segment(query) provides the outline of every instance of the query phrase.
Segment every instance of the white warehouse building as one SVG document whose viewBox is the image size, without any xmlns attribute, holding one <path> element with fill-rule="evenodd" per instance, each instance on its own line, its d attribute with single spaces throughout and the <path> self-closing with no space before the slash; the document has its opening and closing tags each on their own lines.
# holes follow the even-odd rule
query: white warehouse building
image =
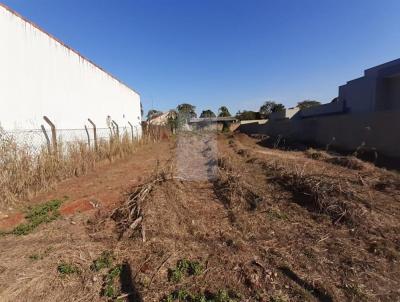
<svg viewBox="0 0 400 302">
<path fill-rule="evenodd" d="M 116 122 L 121 129 L 134 130 L 136 135 L 141 135 L 141 106 L 139 94 L 98 66 L 18 14 L 0 3 L 0 125 L 3 130 L 17 133 L 22 131 L 31 130 L 40 132 L 41 124 L 49 128 L 42 116 L 47 116 L 60 130 L 58 135 L 65 135 L 67 140 L 73 136 L 80 137 L 87 134 L 82 130 L 86 124 L 91 127 L 88 118 L 92 120 L 100 131 L 103 127 L 106 134 L 111 120 Z"/>
</svg>

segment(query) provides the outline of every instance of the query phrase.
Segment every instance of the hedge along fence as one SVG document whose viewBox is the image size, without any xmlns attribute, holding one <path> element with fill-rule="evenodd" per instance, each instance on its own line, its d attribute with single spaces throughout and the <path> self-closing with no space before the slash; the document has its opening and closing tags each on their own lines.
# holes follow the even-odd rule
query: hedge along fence
<svg viewBox="0 0 400 302">
<path fill-rule="evenodd" d="M 98 129 L 92 121 L 92 128 L 76 129 L 58 129 L 51 123 L 51 135 L 42 127 L 42 133 L 34 130 L 34 139 L 24 139 L 24 133 L 11 133 L 0 129 L 0 211 L 15 206 L 21 199 L 28 198 L 39 192 L 47 189 L 59 181 L 70 177 L 83 175 L 94 168 L 97 162 L 106 160 L 111 162 L 116 159 L 132 155 L 139 146 L 151 142 L 156 142 L 162 138 L 161 134 L 166 131 L 160 127 L 147 127 L 141 136 L 137 136 L 140 132 L 131 125 L 131 129 L 121 129 L 115 122 L 109 129 Z M 38 144 L 38 141 L 44 141 L 37 139 L 39 134 L 45 137 L 46 143 Z M 76 135 L 78 129 L 85 135 Z M 26 138 L 30 135 L 26 133 Z"/>
</svg>

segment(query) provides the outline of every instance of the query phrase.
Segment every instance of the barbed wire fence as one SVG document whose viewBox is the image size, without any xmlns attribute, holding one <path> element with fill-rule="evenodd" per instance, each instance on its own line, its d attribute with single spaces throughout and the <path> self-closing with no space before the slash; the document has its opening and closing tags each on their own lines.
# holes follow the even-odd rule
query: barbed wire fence
<svg viewBox="0 0 400 302">
<path fill-rule="evenodd" d="M 34 150 L 41 150 L 44 146 L 51 153 L 57 152 L 61 148 L 69 143 L 86 143 L 89 148 L 97 151 L 100 142 L 125 136 L 133 142 L 139 141 L 142 137 L 143 132 L 140 125 L 134 125 L 130 122 L 128 122 L 128 126 L 121 126 L 112 119 L 108 127 L 97 127 L 95 123 L 89 118 L 87 124 L 82 125 L 82 128 L 57 128 L 55 124 L 45 115 L 43 118 L 47 125 L 47 129 L 43 123 L 40 128 L 34 129 L 2 130 L 2 135 L 11 137 L 18 143 L 29 147 Z M 154 134 L 154 130 L 152 131 L 147 131 L 145 132 Z"/>
<path fill-rule="evenodd" d="M 97 162 L 106 160 L 111 162 L 115 159 L 121 159 L 125 157 L 134 155 L 140 145 L 157 142 L 168 137 L 169 133 L 167 127 L 147 125 L 143 127 L 129 123 L 122 127 L 114 121 L 109 122 L 110 127 L 99 127 L 91 120 L 81 127 L 71 129 L 59 128 L 48 118 L 44 116 L 44 121 L 48 124 L 47 129 L 43 123 L 39 129 L 25 129 L 6 131 L 0 128 L 0 210 L 14 205 L 20 200 L 28 197 L 33 193 L 40 191 L 63 179 L 73 176 L 83 175 L 95 167 Z"/>
</svg>

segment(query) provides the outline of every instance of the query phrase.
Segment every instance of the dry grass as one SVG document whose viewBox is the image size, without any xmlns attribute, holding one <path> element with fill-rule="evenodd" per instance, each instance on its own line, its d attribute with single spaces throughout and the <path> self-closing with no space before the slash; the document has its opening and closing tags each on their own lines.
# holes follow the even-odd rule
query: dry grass
<svg viewBox="0 0 400 302">
<path fill-rule="evenodd" d="M 308 165 L 280 165 L 276 163 L 271 163 L 265 162 L 264 165 L 272 175 L 271 180 L 276 182 L 287 190 L 291 191 L 296 196 L 296 200 L 311 210 L 327 214 L 336 222 L 342 221 L 347 222 L 352 224 L 361 220 L 362 213 L 353 201 L 357 199 L 357 194 L 352 185 L 347 182 L 340 179 L 340 177 L 334 178 L 321 174 L 316 174 L 310 173 Z"/>
<path fill-rule="evenodd" d="M 397 301 L 399 284 L 398 221 L 399 205 L 387 193 L 375 190 L 377 198 L 362 222 L 362 227 L 350 227 L 346 224 L 333 225 L 326 213 L 335 218 L 346 210 L 350 219 L 363 203 L 357 199 L 360 190 L 370 190 L 369 184 L 345 182 L 361 173 L 371 174 L 369 168 L 361 171 L 307 159 L 301 154 L 294 159 L 277 150 L 267 153 L 257 153 L 256 148 L 247 148 L 249 156 L 237 152 L 247 146 L 242 144 L 236 151 L 224 139 L 219 146 L 222 156 L 215 159 L 218 165 L 216 178 L 197 180 L 187 180 L 180 177 L 172 159 L 164 170 L 158 167 L 146 181 L 121 196 L 121 204 L 114 213 L 119 213 L 116 221 L 112 219 L 108 208 L 100 208 L 89 224 L 83 214 L 59 219 L 42 225 L 26 236 L 20 237 L 9 235 L 0 238 L 3 251 L 0 256 L 0 297 L 6 301 L 21 301 L 27 298 L 37 301 L 107 301 L 121 297 L 121 301 L 171 301 L 180 297 L 182 301 L 209 301 L 298 301 Z M 191 150 L 193 156 L 207 156 L 208 144 L 204 140 Z M 264 199 L 251 212 L 248 201 L 254 200 L 260 195 Z M 115 267 L 121 270 L 120 277 L 112 278 Z M 143 225 L 146 225 L 146 241 L 140 236 Z M 125 235 L 118 241 L 119 226 Z M 256 194 L 247 200 L 248 193 Z M 123 277 L 123 266 L 128 273 Z M 308 206 L 315 208 L 308 212 Z"/>
<path fill-rule="evenodd" d="M 326 152 L 318 150 L 311 148 L 308 149 L 304 151 L 304 153 L 306 156 L 306 157 L 317 160 L 324 160 L 330 158 L 329 154 L 326 153 Z"/>
<path fill-rule="evenodd" d="M 364 169 L 366 165 L 363 161 L 360 160 L 355 157 L 351 156 L 336 156 L 338 157 L 334 157 L 325 160 L 326 162 L 345 167 L 349 169 L 360 170 Z"/>
<path fill-rule="evenodd" d="M 225 206 L 230 209 L 234 208 L 238 209 L 243 207 L 248 210 L 255 210 L 260 202 L 264 199 L 254 190 L 254 186 L 243 179 L 243 173 L 230 158 L 225 157 L 221 157 L 217 159 L 218 167 L 218 176 L 214 182 L 214 190 L 220 200 L 224 202 Z"/>
<path fill-rule="evenodd" d="M 255 162 L 263 167 L 269 178 L 269 181 L 277 184 L 286 190 L 291 192 L 295 200 L 300 204 L 313 212 L 328 214 L 335 222 L 345 222 L 350 224 L 354 224 L 360 221 L 364 213 L 357 204 L 358 196 L 358 192 L 351 183 L 344 179 L 333 171 L 328 175 L 324 171 L 313 165 L 294 161 L 289 158 L 272 157 L 260 159 L 252 150 L 240 148 L 235 144 L 231 145 L 232 148 L 238 155 L 247 157 L 249 162 Z M 306 157 L 330 163 L 357 170 L 361 170 L 364 166 L 362 162 L 355 158 L 345 157 L 333 157 L 325 152 L 319 151 L 312 149 L 308 149 L 305 153 Z"/>
<path fill-rule="evenodd" d="M 328 153 L 324 151 L 318 150 L 312 149 L 314 148 L 310 148 L 305 151 L 304 152 L 305 156 L 311 159 L 324 161 L 328 163 L 344 167 L 350 169 L 357 170 L 361 170 L 365 169 L 368 164 L 357 158 L 353 156 L 333 156 Z"/>
<path fill-rule="evenodd" d="M 139 145 L 159 140 L 161 137 L 161 131 L 146 130 L 141 141 L 133 140 L 126 133 L 120 136 L 111 136 L 107 139 L 100 140 L 98 144 L 98 150 L 89 147 L 86 142 L 81 141 L 69 142 L 58 141 L 58 154 L 49 153 L 44 145 L 40 149 L 35 149 L 30 145 L 26 143 L 20 143 L 12 136 L 0 130 L 0 210 L 18 205 L 18 202 L 22 199 L 30 198 L 35 194 L 51 187 L 56 183 L 62 180 L 70 177 L 83 175 L 94 168 L 98 162 L 107 161 L 111 162 L 116 159 L 126 157 L 132 155 Z"/>
<path fill-rule="evenodd" d="M 163 182 L 172 178 L 171 173 L 171 166 L 169 162 L 165 168 L 161 169 L 157 166 L 153 173 L 146 182 L 132 189 L 127 195 L 126 201 L 112 212 L 111 217 L 117 224 L 117 229 L 120 238 L 124 237 L 132 237 L 135 231 L 140 231 L 143 241 L 145 241 L 144 215 L 142 209 L 143 204 L 149 197 L 154 188 Z"/>
</svg>

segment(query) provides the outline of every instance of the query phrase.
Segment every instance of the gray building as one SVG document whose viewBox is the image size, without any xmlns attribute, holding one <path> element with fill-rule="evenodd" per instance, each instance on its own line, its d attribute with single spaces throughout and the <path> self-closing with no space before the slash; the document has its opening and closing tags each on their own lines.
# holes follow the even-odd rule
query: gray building
<svg viewBox="0 0 400 302">
<path fill-rule="evenodd" d="M 400 110 L 400 59 L 385 63 L 369 69 L 365 70 L 364 76 L 350 81 L 339 87 L 339 96 L 331 103 L 303 110 L 299 112 L 298 116 L 303 118 L 315 116 L 345 113 L 364 113 L 380 111 L 395 110 Z"/>
<path fill-rule="evenodd" d="M 345 109 L 350 112 L 369 112 L 389 110 L 400 110 L 400 59 L 399 59 L 365 70 L 363 77 L 347 82 L 347 84 L 339 87 L 339 101 L 343 101 L 345 105 Z"/>
</svg>

